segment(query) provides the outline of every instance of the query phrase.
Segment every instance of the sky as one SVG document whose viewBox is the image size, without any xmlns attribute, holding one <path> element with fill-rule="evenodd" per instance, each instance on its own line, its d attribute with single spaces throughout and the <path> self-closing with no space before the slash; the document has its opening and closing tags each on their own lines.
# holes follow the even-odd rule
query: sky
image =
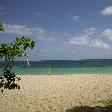
<svg viewBox="0 0 112 112">
<path fill-rule="evenodd" d="M 36 47 L 32 50 L 28 49 L 27 53 L 28 53 L 30 60 L 34 61 L 43 60 L 63 60 L 96 59 L 108 59 L 112 58 L 112 0 L 0 0 L 0 20 L 4 25 L 5 32 L 4 33 L 0 32 L 0 43 L 9 42 L 14 41 L 17 36 L 21 37 L 22 36 L 30 37 L 31 39 L 35 40 L 36 44 Z M 26 58 L 21 58 L 20 60 L 24 59 Z"/>
</svg>

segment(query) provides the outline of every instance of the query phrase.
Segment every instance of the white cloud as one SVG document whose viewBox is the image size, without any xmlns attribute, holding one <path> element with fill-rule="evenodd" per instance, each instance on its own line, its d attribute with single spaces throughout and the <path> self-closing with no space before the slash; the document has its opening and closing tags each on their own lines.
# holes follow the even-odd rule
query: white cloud
<svg viewBox="0 0 112 112">
<path fill-rule="evenodd" d="M 15 25 L 5 24 L 5 32 L 8 33 L 13 33 L 21 35 L 30 35 L 34 36 L 32 35 L 37 36 L 42 36 L 40 37 L 45 36 L 46 32 L 43 28 L 37 27 L 29 27 L 26 25 Z"/>
<path fill-rule="evenodd" d="M 65 42 L 65 45 L 69 47 L 72 47 L 72 45 L 83 46 L 81 47 L 87 46 L 93 48 L 106 50 L 110 51 L 111 47 L 110 43 L 106 43 L 103 39 L 102 41 L 101 38 L 99 40 L 99 37 L 102 37 L 102 35 L 106 37 L 110 37 L 112 40 L 112 29 L 106 29 L 103 33 L 97 34 L 94 35 L 95 36 L 93 40 L 92 36 L 93 38 L 93 34 L 97 31 L 99 30 L 94 27 L 89 27 L 91 28 L 88 28 L 84 30 L 84 34 L 81 36 L 74 36 L 73 38 L 69 39 L 67 39 L 69 40 Z"/>
<path fill-rule="evenodd" d="M 106 29 L 102 34 L 102 36 L 112 40 L 112 29 Z"/>
<path fill-rule="evenodd" d="M 108 6 L 110 7 L 107 7 L 103 10 L 102 10 L 101 14 L 104 15 L 112 15 L 112 6 Z"/>
<path fill-rule="evenodd" d="M 87 35 L 83 35 L 85 36 L 75 37 L 71 38 L 68 42 L 69 44 L 76 45 L 80 45 L 80 46 L 84 45 L 88 45 L 89 41 L 89 37 Z"/>
<path fill-rule="evenodd" d="M 42 28 L 38 27 L 36 27 L 34 31 L 35 31 L 36 34 L 36 30 L 38 34 L 42 37 L 46 35 L 46 31 Z"/>
<path fill-rule="evenodd" d="M 84 31 L 87 35 L 91 35 L 95 33 L 97 30 L 95 27 L 89 27 L 91 28 L 86 28 Z"/>
<path fill-rule="evenodd" d="M 96 39 L 92 41 L 91 42 L 89 45 L 90 47 L 94 47 L 95 48 L 108 50 L 110 47 L 108 44 L 101 40 L 97 39 Z"/>
<path fill-rule="evenodd" d="M 72 16 L 72 21 L 75 22 L 79 22 L 80 20 L 80 16 Z"/>
<path fill-rule="evenodd" d="M 55 36 L 57 35 L 52 35 L 45 30 L 44 28 L 38 27 L 29 27 L 26 25 L 14 25 L 6 24 L 4 25 L 5 29 L 5 33 L 10 33 L 20 35 L 33 36 L 39 40 L 42 40 L 48 43 L 60 42 L 58 41 L 62 40 L 58 37 Z"/>
</svg>

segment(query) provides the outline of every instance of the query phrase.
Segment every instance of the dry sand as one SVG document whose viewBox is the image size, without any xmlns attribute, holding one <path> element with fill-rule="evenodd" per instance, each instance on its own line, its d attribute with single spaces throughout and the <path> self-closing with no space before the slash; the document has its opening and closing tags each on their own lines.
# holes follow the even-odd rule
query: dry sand
<svg viewBox="0 0 112 112">
<path fill-rule="evenodd" d="M 21 76 L 21 80 L 22 79 L 19 84 L 21 87 L 21 89 L 19 90 L 14 90 L 8 91 L 10 90 L 5 90 L 3 95 L 0 92 L 0 112 L 65 112 L 65 110 L 69 109 L 76 106 L 82 106 L 86 105 L 91 106 L 103 106 L 109 103 L 109 100 L 112 100 L 112 75 L 97 75 L 93 74 L 85 75 L 87 74 L 79 75 L 50 75 L 46 76 L 42 75 L 38 76 Z"/>
</svg>

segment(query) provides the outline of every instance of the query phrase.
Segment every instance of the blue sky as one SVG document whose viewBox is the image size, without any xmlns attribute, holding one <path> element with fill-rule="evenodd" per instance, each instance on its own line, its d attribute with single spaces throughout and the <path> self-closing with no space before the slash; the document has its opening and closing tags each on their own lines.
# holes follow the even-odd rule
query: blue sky
<svg viewBox="0 0 112 112">
<path fill-rule="evenodd" d="M 9 42 L 14 40 L 16 36 L 21 35 L 25 35 L 35 40 L 36 42 L 36 46 L 34 50 L 28 50 L 28 53 L 30 60 L 69 60 L 97 58 L 112 58 L 112 0 L 0 0 L 0 20 L 3 24 L 4 22 L 5 33 L 0 33 L 0 42 Z"/>
</svg>

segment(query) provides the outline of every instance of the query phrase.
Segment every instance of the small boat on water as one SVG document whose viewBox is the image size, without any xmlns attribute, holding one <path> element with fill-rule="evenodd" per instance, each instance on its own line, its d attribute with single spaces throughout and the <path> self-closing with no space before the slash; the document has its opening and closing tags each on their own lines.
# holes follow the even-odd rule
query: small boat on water
<svg viewBox="0 0 112 112">
<path fill-rule="evenodd" d="M 32 65 L 30 64 L 28 56 L 27 57 L 27 66 L 28 66 Z"/>
</svg>

